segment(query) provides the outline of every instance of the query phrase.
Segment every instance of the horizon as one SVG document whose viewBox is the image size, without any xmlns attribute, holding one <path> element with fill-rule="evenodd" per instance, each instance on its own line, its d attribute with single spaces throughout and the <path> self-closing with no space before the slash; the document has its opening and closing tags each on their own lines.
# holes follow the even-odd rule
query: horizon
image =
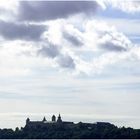
<svg viewBox="0 0 140 140">
<path fill-rule="evenodd" d="M 42 118 L 44 114 L 48 115 L 61 113 L 65 120 L 69 119 L 73 121 L 87 121 L 85 122 L 103 121 L 112 123 L 118 126 L 122 126 L 136 128 L 140 128 L 140 113 L 139 109 L 140 103 L 140 21 L 140 1 L 126 0 L 108 0 L 76 1 L 42 1 L 38 0 L 34 1 L 28 0 L 29 1 L 11 0 L 9 1 L 1 0 L 0 5 L 0 39 L 1 43 L 0 50 L 0 122 L 0 128 L 12 128 L 24 125 L 26 117 L 28 117 L 34 120 Z"/>
</svg>

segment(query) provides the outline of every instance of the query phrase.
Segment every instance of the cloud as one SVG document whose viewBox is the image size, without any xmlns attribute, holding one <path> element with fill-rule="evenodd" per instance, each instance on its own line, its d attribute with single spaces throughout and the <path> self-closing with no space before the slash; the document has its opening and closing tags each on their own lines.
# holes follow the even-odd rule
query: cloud
<svg viewBox="0 0 140 140">
<path fill-rule="evenodd" d="M 101 48 L 102 49 L 108 51 L 115 51 L 113 52 L 125 51 L 131 48 L 132 47 L 132 43 L 126 35 L 119 31 L 118 31 L 116 27 L 111 25 L 111 26 L 109 25 L 105 22 L 101 20 L 91 20 L 87 22 L 86 27 L 85 36 L 88 32 L 89 35 L 85 38 L 91 38 L 93 41 L 94 39 L 95 49 L 96 47 L 99 52 Z"/>
<path fill-rule="evenodd" d="M 67 32 L 63 32 L 63 37 L 73 45 L 73 46 L 80 47 L 83 45 L 82 39 L 81 38 L 77 38 L 79 37 L 73 34 L 71 34 Z"/>
<path fill-rule="evenodd" d="M 67 55 L 62 55 L 58 57 L 57 61 L 60 66 L 64 68 L 74 69 L 75 68 L 75 64 L 73 58 L 71 56 Z"/>
<path fill-rule="evenodd" d="M 54 58 L 60 54 L 59 49 L 59 47 L 55 45 L 50 43 L 51 44 L 49 44 L 46 46 L 42 46 L 41 49 L 38 50 L 38 54 L 42 56 L 47 57 Z"/>
<path fill-rule="evenodd" d="M 62 46 L 57 45 L 54 43 L 44 40 L 45 41 L 40 44 L 40 48 L 36 50 L 37 57 L 38 56 L 42 56 L 42 58 L 49 58 L 49 61 L 52 61 L 54 63 L 55 67 L 58 67 L 58 65 L 61 70 L 61 68 L 64 69 L 72 69 L 74 70 L 76 65 L 73 58 L 72 59 L 72 55 L 70 53 L 70 49 L 68 52 L 65 50 L 65 46 L 63 45 L 63 41 L 61 45 Z"/>
<path fill-rule="evenodd" d="M 24 24 L 20 24 L 12 22 L 6 22 L 1 20 L 0 23 L 0 35 L 4 38 L 8 40 L 19 40 L 17 39 L 22 40 L 32 41 L 36 41 L 40 40 L 40 38 L 42 34 L 45 30 L 45 26 L 39 25 Z"/>
<path fill-rule="evenodd" d="M 101 47 L 102 48 L 106 50 L 113 51 L 125 51 L 127 50 L 120 45 L 115 44 L 112 42 L 105 42 L 105 43 L 100 45 Z"/>
<path fill-rule="evenodd" d="M 99 4 L 95 1 L 21 1 L 19 7 L 19 19 L 21 20 L 34 21 L 38 21 L 51 20 L 61 18 L 67 18 L 67 17 L 75 14 L 84 13 L 90 13 L 94 14 L 97 9 L 99 6 Z"/>
<path fill-rule="evenodd" d="M 53 62 L 57 63 L 55 64 L 61 68 L 74 69 L 75 69 L 75 65 L 74 60 L 70 55 L 71 54 L 66 53 L 65 51 L 61 50 L 61 47 L 53 44 L 50 42 L 47 43 L 46 41 L 41 47 L 41 48 L 37 50 L 37 54 L 40 56 L 47 57 L 53 60 L 55 61 Z M 46 46 L 45 44 L 46 42 Z"/>
<path fill-rule="evenodd" d="M 107 29 L 103 35 L 102 34 L 99 40 L 99 44 L 102 49 L 109 51 L 119 52 L 120 51 L 126 51 L 130 48 L 132 44 L 131 41 L 122 33 L 115 30 L 117 29 Z"/>
<path fill-rule="evenodd" d="M 112 8 L 121 10 L 122 11 L 128 13 L 139 13 L 140 11 L 140 1 L 136 0 L 126 0 L 128 1 L 124 0 L 106 0 L 108 1 L 104 0 L 102 1 L 103 3 L 102 4 L 107 7 L 113 6 L 112 7 Z"/>
<path fill-rule="evenodd" d="M 48 25 L 48 29 L 45 34 L 47 35 L 43 37 L 49 41 L 44 40 L 44 43 L 38 51 L 38 54 L 44 57 L 48 57 L 55 61 L 54 62 L 62 68 L 73 69 L 75 73 L 95 74 L 103 72 L 104 69 L 108 66 L 114 65 L 114 64 L 124 60 L 124 59 L 128 58 L 131 49 L 133 48 L 134 44 L 122 33 L 118 31 L 115 27 L 111 27 L 104 22 L 100 20 L 101 21 L 95 20 L 88 20 L 84 23 L 80 29 L 69 22 L 67 22 L 64 20 L 60 20 L 53 22 L 55 24 L 52 24 Z M 75 47 L 70 47 L 72 46 L 77 46 Z"/>
<path fill-rule="evenodd" d="M 1 0 L 0 5 L 0 19 L 5 20 L 9 20 L 10 21 L 14 19 L 18 11 L 17 12 L 18 8 L 17 8 L 19 3 L 18 0 L 8 1 L 7 2 L 3 0 Z"/>
<path fill-rule="evenodd" d="M 116 8 L 120 9 L 125 12 L 131 13 L 140 12 L 140 2 L 139 1 L 135 1 L 131 0 L 132 1 L 128 0 L 130 1 L 125 2 L 127 1 L 120 2 L 122 3 L 117 2 L 113 4 L 113 7 Z"/>
<path fill-rule="evenodd" d="M 77 74 L 84 73 L 88 75 L 102 73 L 107 68 L 116 64 L 120 62 L 124 62 L 131 58 L 135 55 L 136 51 L 132 52 L 132 48 L 133 50 L 135 45 L 122 33 L 117 31 L 117 29 L 106 24 L 101 20 L 86 20 L 83 25 L 79 28 L 69 21 L 64 19 L 60 20 L 51 21 L 47 26 L 47 30 L 43 31 L 38 35 L 38 39 L 42 35 L 42 37 L 40 41 L 36 43 L 37 39 L 33 40 L 31 34 L 30 40 L 32 39 L 32 45 L 28 51 L 28 47 L 29 48 L 28 44 L 24 44 L 26 45 L 21 47 L 20 53 L 25 53 L 31 54 L 30 57 L 36 57 L 35 60 L 38 63 L 33 63 L 33 67 L 44 67 L 44 66 L 68 70 L 66 71 L 72 70 L 72 73 Z M 22 43 L 25 43 L 27 39 L 26 34 L 23 30 L 24 35 L 18 33 L 18 37 L 14 35 L 14 39 L 18 38 Z M 21 26 L 26 26 L 26 24 L 15 24 Z M 135 60 L 140 59 L 137 57 L 132 59 Z M 7 44 L 9 49 L 11 44 Z M 40 25 L 32 25 L 36 27 Z M 16 32 L 11 29 L 13 33 Z M 15 41 L 17 42 L 16 46 L 18 46 L 17 40 Z M 70 47 L 72 46 L 79 46 L 77 47 Z M 27 67 L 29 67 L 28 62 L 27 63 Z M 25 48 L 23 52 L 22 48 Z M 20 40 L 22 38 L 25 40 Z M 27 60 L 28 58 L 29 56 L 27 56 Z M 34 66 L 37 64 L 38 66 Z M 8 22 L 3 22 L 6 23 Z M 6 49 L 5 52 L 6 54 Z M 43 36 L 42 33 L 43 32 Z"/>
</svg>

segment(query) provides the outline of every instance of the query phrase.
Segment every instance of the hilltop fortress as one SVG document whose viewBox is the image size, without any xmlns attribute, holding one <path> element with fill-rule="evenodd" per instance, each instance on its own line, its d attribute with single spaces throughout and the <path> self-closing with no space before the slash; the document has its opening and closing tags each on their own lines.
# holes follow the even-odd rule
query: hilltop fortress
<svg viewBox="0 0 140 140">
<path fill-rule="evenodd" d="M 42 126 L 53 125 L 51 124 L 56 125 L 65 124 L 70 125 L 75 124 L 73 122 L 63 121 L 62 121 L 61 117 L 60 113 L 58 117 L 57 120 L 55 115 L 52 116 L 51 121 L 46 120 L 45 116 L 42 121 L 32 121 L 28 118 L 27 117 L 26 123 L 26 127 L 34 127 L 32 126 L 37 127 L 41 127 Z"/>
<path fill-rule="evenodd" d="M 18 126 L 15 130 L 15 131 L 11 129 L 0 129 L 0 139 L 125 139 L 136 139 L 140 138 L 140 129 L 127 128 L 123 127 L 118 127 L 110 123 L 106 122 L 86 123 L 81 122 L 77 123 L 67 121 L 63 121 L 60 114 L 59 114 L 57 118 L 56 117 L 55 115 L 52 116 L 51 121 L 46 120 L 45 116 L 42 121 L 32 121 L 28 118 L 27 118 L 25 127 L 21 127 L 21 129 L 18 128 Z"/>
<path fill-rule="evenodd" d="M 44 127 L 42 128 L 49 127 L 54 127 L 52 126 L 58 127 L 60 126 L 63 127 L 61 126 L 65 127 L 63 126 L 69 127 L 71 128 L 76 127 L 80 125 L 81 125 L 87 128 L 87 129 L 91 129 L 93 125 L 97 124 L 100 125 L 104 125 L 106 126 L 111 125 L 111 124 L 107 122 L 103 122 L 89 123 L 85 123 L 81 122 L 77 123 L 67 121 L 63 121 L 60 114 L 59 114 L 56 120 L 56 116 L 54 115 L 52 116 L 51 121 L 49 121 L 44 117 L 42 121 L 32 121 L 28 118 L 26 119 L 26 123 L 25 128 L 39 128 Z"/>
</svg>

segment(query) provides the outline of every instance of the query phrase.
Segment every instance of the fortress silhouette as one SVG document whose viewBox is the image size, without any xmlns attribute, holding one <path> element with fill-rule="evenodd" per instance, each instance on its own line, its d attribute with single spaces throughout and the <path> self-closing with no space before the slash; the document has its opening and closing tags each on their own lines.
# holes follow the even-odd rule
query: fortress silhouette
<svg viewBox="0 0 140 140">
<path fill-rule="evenodd" d="M 87 129 L 91 129 L 93 125 L 93 124 L 104 125 L 108 126 L 109 125 L 113 125 L 108 122 L 100 122 L 90 123 L 86 123 L 80 122 L 76 123 L 68 121 L 63 121 L 60 114 L 59 114 L 56 120 L 56 116 L 54 114 L 51 118 L 51 121 L 49 121 L 44 117 L 42 121 L 32 121 L 28 118 L 26 119 L 26 123 L 25 128 L 35 128 L 48 127 L 57 126 L 61 126 L 72 127 L 70 128 L 75 127 L 80 124 L 85 126 Z"/>
<path fill-rule="evenodd" d="M 21 129 L 17 127 L 16 128 L 15 130 L 9 129 L 0 129 L 0 139 L 131 139 L 140 139 L 140 129 L 135 129 L 128 127 L 129 128 L 122 127 L 118 127 L 113 124 L 106 122 L 105 122 L 85 123 L 81 122 L 76 123 L 67 121 L 63 121 L 60 114 L 59 114 L 57 118 L 56 117 L 54 114 L 51 118 L 51 121 L 46 120 L 45 116 L 42 121 L 32 121 L 28 118 L 26 119 L 26 123 L 24 127 L 21 127 Z"/>
<path fill-rule="evenodd" d="M 74 122 L 62 121 L 61 117 L 60 113 L 58 117 L 56 121 L 56 116 L 54 115 L 52 116 L 51 121 L 47 121 L 45 117 L 44 117 L 42 121 L 31 121 L 28 117 L 26 120 L 26 126 L 30 127 L 34 126 L 39 127 L 47 125 L 56 124 L 56 125 L 63 124 L 67 124 L 71 125 L 75 123 Z"/>
</svg>

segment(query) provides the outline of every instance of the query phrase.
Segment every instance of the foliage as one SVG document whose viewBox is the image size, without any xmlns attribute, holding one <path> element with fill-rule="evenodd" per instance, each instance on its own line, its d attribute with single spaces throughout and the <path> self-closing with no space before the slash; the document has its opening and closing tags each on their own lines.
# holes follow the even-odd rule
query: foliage
<svg viewBox="0 0 140 140">
<path fill-rule="evenodd" d="M 126 128 L 125 127 L 119 128 L 109 123 L 101 123 L 91 124 L 81 123 L 81 122 L 77 124 L 62 124 L 64 123 L 58 124 L 56 123 L 52 124 L 48 124 L 41 126 L 33 126 L 27 125 L 23 128 L 19 129 L 18 126 L 15 130 L 15 131 L 11 129 L 0 129 L 0 139 L 121 139 L 119 138 L 124 139 L 134 138 L 132 139 L 140 138 L 140 129 Z"/>
</svg>

